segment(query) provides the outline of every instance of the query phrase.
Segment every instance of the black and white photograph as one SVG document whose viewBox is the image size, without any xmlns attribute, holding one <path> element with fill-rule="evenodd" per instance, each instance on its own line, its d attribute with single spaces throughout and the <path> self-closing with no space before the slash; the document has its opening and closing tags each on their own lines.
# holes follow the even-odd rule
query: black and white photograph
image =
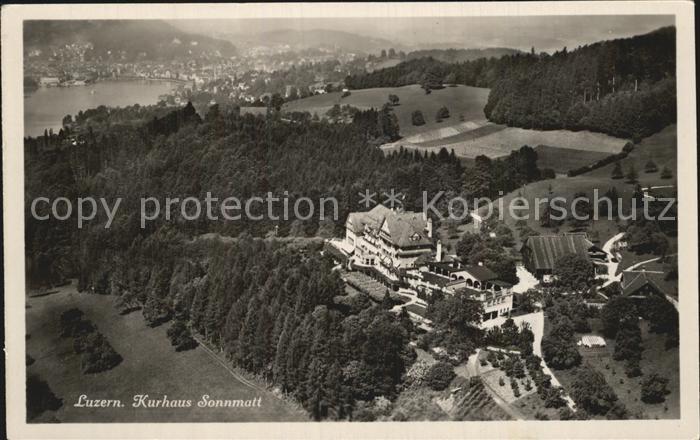
<svg viewBox="0 0 700 440">
<path fill-rule="evenodd" d="M 22 393 L 6 399 L 20 425 L 37 433 L 91 437 L 87 424 L 109 431 L 133 423 L 125 438 L 152 424 L 197 434 L 197 424 L 232 426 L 269 426 L 267 435 L 287 436 L 274 425 L 344 429 L 406 429 L 418 421 L 428 436 L 433 426 L 493 430 L 496 437 L 530 436 L 520 423 L 532 422 L 544 438 L 570 426 L 585 437 L 589 426 L 615 427 L 608 438 L 629 435 L 650 421 L 670 428 L 647 431 L 646 437 L 695 438 L 698 434 L 698 304 L 694 37 L 686 21 L 694 6 L 684 2 L 650 3 L 646 13 L 600 5 L 551 13 L 543 1 L 522 10 L 495 5 L 508 13 L 457 13 L 458 2 L 441 9 L 396 4 L 392 13 L 326 4 L 318 15 L 312 5 L 267 5 L 288 14 L 262 14 L 262 4 L 191 6 L 189 15 L 168 4 L 154 4 L 147 10 L 112 4 L 115 14 L 83 5 L 52 5 L 65 16 L 3 7 L 3 133 L 13 129 L 18 136 L 3 138 L 5 241 L 5 262 L 6 334 L 15 333 L 15 349 L 7 352 L 17 368 L 6 380 Z"/>
</svg>

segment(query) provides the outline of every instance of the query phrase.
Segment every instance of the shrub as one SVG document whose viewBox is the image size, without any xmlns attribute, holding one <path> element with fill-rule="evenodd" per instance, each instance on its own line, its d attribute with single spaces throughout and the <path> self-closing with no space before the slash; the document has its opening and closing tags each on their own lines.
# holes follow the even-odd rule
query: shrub
<svg viewBox="0 0 700 440">
<path fill-rule="evenodd" d="M 589 365 L 585 367 L 578 367 L 573 373 L 573 381 L 569 390 L 572 397 L 578 406 L 583 409 L 592 414 L 604 415 L 610 410 L 618 399 L 613 389 L 607 383 L 602 375 Z"/>
<path fill-rule="evenodd" d="M 172 344 L 176 349 L 176 351 L 183 351 L 195 348 L 198 345 L 196 341 L 192 336 L 190 331 L 183 321 L 178 320 L 168 329 L 167 334 Z"/>
<path fill-rule="evenodd" d="M 560 408 L 558 413 L 560 421 L 561 420 L 570 420 L 574 419 L 575 415 L 573 411 L 567 406 Z"/>
<path fill-rule="evenodd" d="M 47 410 L 58 410 L 64 402 L 56 396 L 50 388 L 47 382 L 43 380 L 38 376 L 34 374 L 29 374 L 26 383 L 26 401 L 27 419 L 31 420 Z"/>
<path fill-rule="evenodd" d="M 122 358 L 119 354 L 115 352 L 113 348 L 102 334 L 98 332 L 94 332 L 84 338 L 82 344 L 81 369 L 83 373 L 96 373 L 108 370 L 113 368 L 121 362 Z"/>
<path fill-rule="evenodd" d="M 443 390 L 448 387 L 455 376 L 454 369 L 452 365 L 446 362 L 436 362 L 429 370 L 425 378 L 427 385 L 432 389 L 438 391 Z"/>
<path fill-rule="evenodd" d="M 668 386 L 669 380 L 655 373 L 653 373 L 642 381 L 641 394 L 642 401 L 646 403 L 659 403 L 665 401 L 665 396 L 669 393 Z"/>
<path fill-rule="evenodd" d="M 664 167 L 661 172 L 660 177 L 663 179 L 670 179 L 673 177 L 673 173 L 672 172 L 669 168 L 665 167 Z"/>
<path fill-rule="evenodd" d="M 82 311 L 77 308 L 72 308 L 63 312 L 60 316 L 60 325 L 61 331 L 60 335 L 63 337 L 68 337 L 73 336 L 74 331 L 76 327 L 81 321 L 84 314 Z"/>
<path fill-rule="evenodd" d="M 654 161 L 650 159 L 645 165 L 644 169 L 645 171 L 645 173 L 654 173 L 658 171 L 658 168 Z"/>
<path fill-rule="evenodd" d="M 442 119 L 446 119 L 450 117 L 449 109 L 447 107 L 443 106 L 437 111 L 436 115 L 436 119 L 437 121 L 441 121 Z"/>
</svg>

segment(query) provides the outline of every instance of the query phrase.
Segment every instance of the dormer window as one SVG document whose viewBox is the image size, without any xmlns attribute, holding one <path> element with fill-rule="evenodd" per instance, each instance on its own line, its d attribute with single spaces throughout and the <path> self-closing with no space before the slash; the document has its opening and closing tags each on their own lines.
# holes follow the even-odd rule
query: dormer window
<svg viewBox="0 0 700 440">
<path fill-rule="evenodd" d="M 420 236 L 418 233 L 414 233 L 411 237 L 411 240 L 414 241 L 419 241 L 421 237 Z"/>
</svg>

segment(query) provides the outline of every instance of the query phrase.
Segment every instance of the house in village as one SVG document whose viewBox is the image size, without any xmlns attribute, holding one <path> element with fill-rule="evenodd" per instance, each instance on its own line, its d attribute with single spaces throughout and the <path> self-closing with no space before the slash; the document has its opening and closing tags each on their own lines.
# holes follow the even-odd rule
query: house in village
<svg viewBox="0 0 700 440">
<path fill-rule="evenodd" d="M 589 240 L 586 233 L 570 233 L 530 236 L 522 245 L 520 250 L 522 255 L 525 268 L 545 283 L 551 282 L 554 268 L 559 259 L 568 254 L 577 254 L 593 261 L 604 261 L 607 255 L 604 251 Z"/>
</svg>

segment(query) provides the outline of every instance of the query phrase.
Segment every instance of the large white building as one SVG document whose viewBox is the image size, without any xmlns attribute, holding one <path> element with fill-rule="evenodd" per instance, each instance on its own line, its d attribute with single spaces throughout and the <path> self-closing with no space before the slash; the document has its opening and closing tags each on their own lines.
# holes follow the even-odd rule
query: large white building
<svg viewBox="0 0 700 440">
<path fill-rule="evenodd" d="M 397 211 L 389 209 L 382 205 L 377 205 L 371 211 L 351 213 L 346 222 L 346 233 L 345 244 L 351 256 L 352 264 L 374 267 L 388 277 L 398 279 L 400 270 L 413 267 L 419 256 L 434 253 L 432 234 L 432 222 L 425 219 L 422 213 Z"/>
<path fill-rule="evenodd" d="M 349 268 L 381 274 L 382 282 L 395 287 L 406 286 L 420 297 L 426 298 L 438 291 L 447 294 L 454 294 L 458 289 L 467 292 L 472 298 L 481 302 L 484 309 L 483 321 L 510 314 L 513 303 L 512 285 L 499 279 L 495 273 L 483 265 L 465 265 L 455 258 L 444 261 L 441 243 L 433 238 L 433 225 L 431 219 L 426 219 L 422 213 L 397 211 L 378 205 L 369 211 L 350 213 L 346 222 L 346 239 L 331 242 L 335 248 L 341 251 L 347 259 Z"/>
</svg>

